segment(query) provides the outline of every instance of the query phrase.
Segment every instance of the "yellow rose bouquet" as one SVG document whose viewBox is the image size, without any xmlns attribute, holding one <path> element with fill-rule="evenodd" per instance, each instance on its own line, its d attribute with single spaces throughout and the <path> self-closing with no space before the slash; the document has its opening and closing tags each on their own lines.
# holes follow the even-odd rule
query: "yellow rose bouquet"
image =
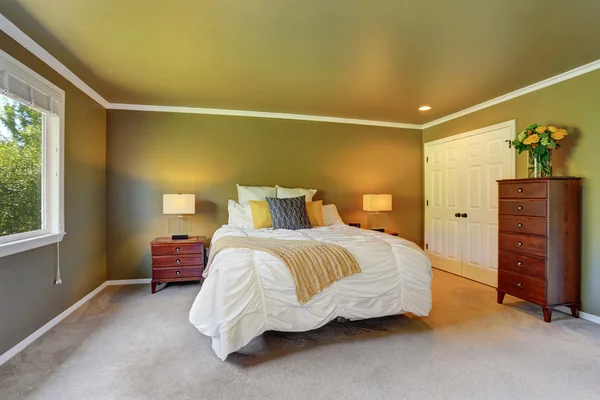
<svg viewBox="0 0 600 400">
<path fill-rule="evenodd" d="M 524 151 L 529 151 L 529 177 L 536 177 L 552 176 L 552 151 L 560 147 L 559 141 L 565 138 L 569 133 L 564 129 L 553 126 L 548 126 L 535 124 L 531 124 L 519 133 L 516 139 L 511 142 L 520 155 Z"/>
</svg>

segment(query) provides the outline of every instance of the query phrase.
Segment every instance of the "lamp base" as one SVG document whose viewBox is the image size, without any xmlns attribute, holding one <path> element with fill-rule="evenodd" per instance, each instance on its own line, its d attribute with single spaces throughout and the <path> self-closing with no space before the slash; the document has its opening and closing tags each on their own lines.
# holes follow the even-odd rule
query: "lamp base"
<svg viewBox="0 0 600 400">
<path fill-rule="evenodd" d="M 185 240 L 189 239 L 189 235 L 187 234 L 173 234 L 172 236 L 172 240 Z"/>
</svg>

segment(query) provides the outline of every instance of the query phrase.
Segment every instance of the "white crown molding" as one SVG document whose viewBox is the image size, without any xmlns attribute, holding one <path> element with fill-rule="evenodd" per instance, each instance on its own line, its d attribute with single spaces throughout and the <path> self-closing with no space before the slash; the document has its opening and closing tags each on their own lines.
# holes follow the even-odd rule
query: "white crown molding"
<svg viewBox="0 0 600 400">
<path fill-rule="evenodd" d="M 547 87 L 579 76 L 596 70 L 600 69 L 600 59 L 563 73 L 514 91 L 487 101 L 452 114 L 424 124 L 420 128 L 424 130 L 443 123 L 475 112 L 507 101 L 521 96 Z"/>
<path fill-rule="evenodd" d="M 408 129 L 421 129 L 421 125 L 382 121 L 333 117 L 297 114 L 239 110 L 187 107 L 149 105 L 129 104 L 121 104 L 111 103 L 108 108 L 116 110 L 141 111 L 201 114 L 229 116 L 234 116 L 264 118 L 296 120 L 349 124 L 373 126 Z"/>
<path fill-rule="evenodd" d="M 47 51 L 28 36 L 9 20 L 0 13 L 0 29 L 17 42 L 53 69 L 58 73 L 105 108 L 108 108 L 109 102 L 101 96 L 70 70 Z"/>
</svg>

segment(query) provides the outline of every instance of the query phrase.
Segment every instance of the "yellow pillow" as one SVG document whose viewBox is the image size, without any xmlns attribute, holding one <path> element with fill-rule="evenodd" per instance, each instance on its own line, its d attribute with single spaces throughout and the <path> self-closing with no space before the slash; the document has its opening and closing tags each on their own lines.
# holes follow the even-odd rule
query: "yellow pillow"
<svg viewBox="0 0 600 400">
<path fill-rule="evenodd" d="M 306 205 L 310 223 L 313 227 L 318 226 L 324 226 L 324 224 L 322 209 L 322 201 L 321 201 L 307 202 L 306 201 Z"/>
<path fill-rule="evenodd" d="M 267 201 L 263 201 L 249 200 L 250 208 L 251 206 L 253 225 L 255 229 L 266 228 L 272 227 L 272 220 L 269 208 Z"/>
</svg>

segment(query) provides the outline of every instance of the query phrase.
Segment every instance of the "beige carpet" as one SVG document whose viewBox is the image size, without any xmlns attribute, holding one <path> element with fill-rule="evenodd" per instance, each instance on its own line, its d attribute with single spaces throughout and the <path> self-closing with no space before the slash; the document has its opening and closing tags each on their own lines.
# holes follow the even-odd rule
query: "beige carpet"
<svg viewBox="0 0 600 400">
<path fill-rule="evenodd" d="M 507 296 L 507 306 L 496 305 L 494 289 L 435 270 L 434 279 L 434 310 L 429 318 L 392 317 L 358 322 L 334 322 L 316 331 L 296 334 L 269 332 L 223 363 L 211 352 L 209 339 L 201 335 L 188 321 L 188 311 L 199 288 L 198 284 L 172 285 L 152 296 L 148 286 L 110 287 L 10 361 L 0 368 L 0 399 L 236 399 L 493 399 L 600 399 L 600 326 L 555 311 L 555 320 L 551 325 L 541 322 L 541 309 Z"/>
</svg>

